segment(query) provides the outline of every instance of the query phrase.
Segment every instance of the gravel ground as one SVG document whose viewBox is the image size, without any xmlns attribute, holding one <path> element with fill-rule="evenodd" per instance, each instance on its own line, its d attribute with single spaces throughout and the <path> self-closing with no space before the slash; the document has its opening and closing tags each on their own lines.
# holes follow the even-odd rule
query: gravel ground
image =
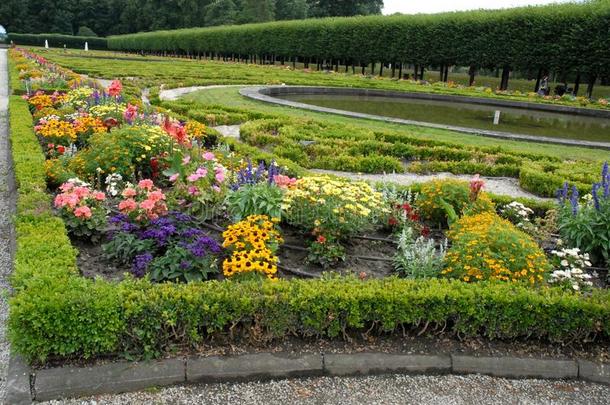
<svg viewBox="0 0 610 405">
<path fill-rule="evenodd" d="M 13 210 L 13 201 L 11 193 L 13 189 L 13 182 L 9 180 L 12 175 L 12 169 L 8 136 L 8 94 L 7 49 L 0 49 L 0 402 L 4 398 L 9 355 L 9 344 L 7 340 L 5 323 L 8 315 L 8 308 L 7 299 L 10 289 L 8 277 L 12 271 L 11 245 L 13 240 L 12 218 Z"/>
<path fill-rule="evenodd" d="M 574 381 L 512 380 L 475 375 L 467 376 L 424 376 L 388 375 L 383 376 L 349 377 L 328 377 L 228 384 L 206 384 L 174 387 L 152 391 L 124 394 L 113 396 L 100 396 L 76 400 L 47 402 L 46 404 L 222 404 L 263 404 L 267 405 L 304 404 L 416 404 L 420 405 L 433 404 L 581 404 L 610 404 L 610 387 Z"/>
</svg>

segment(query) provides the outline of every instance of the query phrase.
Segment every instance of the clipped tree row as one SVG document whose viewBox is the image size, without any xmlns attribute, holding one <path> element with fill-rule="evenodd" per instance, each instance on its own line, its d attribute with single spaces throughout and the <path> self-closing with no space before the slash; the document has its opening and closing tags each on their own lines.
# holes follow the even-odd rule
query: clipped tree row
<svg viewBox="0 0 610 405">
<path fill-rule="evenodd" d="M 89 49 L 94 49 L 103 50 L 108 49 L 107 44 L 107 38 L 76 36 L 57 34 L 26 34 L 10 33 L 8 36 L 8 40 L 18 45 L 41 46 L 45 46 L 45 40 L 47 40 L 50 47 L 60 48 L 65 46 L 68 48 L 83 49 L 87 41 Z"/>
<path fill-rule="evenodd" d="M 527 71 L 540 77 L 552 71 L 579 76 L 593 84 L 598 77 L 609 75 L 610 68 L 610 1 L 600 1 L 589 3 L 527 7 L 504 10 L 445 13 L 429 15 L 377 16 L 320 19 L 152 32 L 109 37 L 109 49 L 143 52 L 165 52 L 195 56 L 212 56 L 253 61 L 288 60 L 334 66 L 342 65 L 356 67 L 379 63 L 380 69 L 391 64 L 395 70 L 407 65 L 416 66 L 416 72 L 426 66 L 470 66 L 472 72 L 482 68 L 503 70 L 503 88 L 511 70 Z"/>
</svg>

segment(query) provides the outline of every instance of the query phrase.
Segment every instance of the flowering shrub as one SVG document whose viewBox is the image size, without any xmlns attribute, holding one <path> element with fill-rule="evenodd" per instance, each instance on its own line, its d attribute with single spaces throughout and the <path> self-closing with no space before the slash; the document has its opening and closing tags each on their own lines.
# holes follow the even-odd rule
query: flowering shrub
<svg viewBox="0 0 610 405">
<path fill-rule="evenodd" d="M 446 268 L 441 272 L 447 277 L 455 278 L 468 282 L 483 280 L 522 281 L 532 284 L 537 284 L 543 281 L 549 269 L 549 265 L 543 252 L 535 242 L 527 235 L 515 227 L 509 222 L 490 212 L 464 216 L 453 224 L 447 235 L 453 243 L 446 256 Z"/>
<path fill-rule="evenodd" d="M 282 208 L 289 223 L 299 228 L 317 235 L 335 238 L 339 241 L 371 228 L 376 222 L 380 214 L 388 214 L 388 209 L 384 206 L 381 193 L 375 191 L 367 183 L 359 182 L 351 182 L 341 179 L 333 179 L 322 176 L 318 177 L 314 176 L 297 180 L 294 188 L 287 190 Z"/>
<path fill-rule="evenodd" d="M 96 239 L 99 235 L 106 222 L 106 210 L 102 203 L 106 200 L 106 196 L 103 192 L 92 190 L 88 184 L 76 179 L 71 179 L 60 186 L 60 193 L 54 198 L 54 206 L 59 210 L 60 214 L 64 220 L 68 229 L 72 235 L 89 239 Z"/>
<path fill-rule="evenodd" d="M 184 149 L 181 153 L 175 152 L 169 161 L 170 168 L 163 172 L 173 185 L 170 197 L 180 208 L 191 214 L 205 219 L 216 216 L 224 200 L 228 186 L 227 169 L 221 164 L 212 152 L 201 152 L 197 149 Z"/>
<path fill-rule="evenodd" d="M 592 288 L 591 276 L 583 271 L 583 268 L 591 265 L 588 254 L 581 254 L 580 249 L 576 248 L 572 249 L 564 249 L 559 251 L 555 250 L 551 251 L 552 259 L 551 261 L 555 269 L 550 276 L 549 283 L 558 285 L 564 288 L 576 291 L 585 291 Z"/>
<path fill-rule="evenodd" d="M 167 213 L 167 206 L 165 202 L 166 196 L 161 190 L 155 187 L 152 180 L 148 179 L 143 179 L 134 187 L 129 185 L 123 190 L 122 194 L 123 200 L 119 203 L 118 207 L 120 211 L 134 221 L 142 223 L 159 218 Z"/>
<path fill-rule="evenodd" d="M 264 215 L 250 216 L 244 220 L 230 226 L 223 234 L 223 247 L 229 250 L 230 255 L 223 263 L 223 273 L 225 277 L 232 277 L 238 275 L 258 273 L 264 275 L 271 280 L 276 278 L 278 259 L 276 253 L 279 245 L 284 242 L 275 224 L 280 220 L 276 218 L 271 219 Z"/>
<path fill-rule="evenodd" d="M 96 133 L 103 133 L 107 132 L 107 128 L 104 124 L 101 119 L 92 117 L 84 114 L 75 119 L 72 123 L 77 136 L 78 136 L 80 146 L 81 145 L 86 145 L 90 136 Z"/>
<path fill-rule="evenodd" d="M 481 192 L 482 184 L 479 179 L 475 179 L 475 181 L 470 184 L 466 182 L 454 180 L 435 180 L 423 184 L 417 201 L 417 205 L 424 219 L 433 221 L 439 224 L 443 225 L 447 224 L 449 218 L 454 212 L 458 217 L 468 213 L 474 214 L 477 213 L 494 211 L 494 205 L 486 194 Z"/>
<path fill-rule="evenodd" d="M 188 282 L 205 280 L 218 271 L 217 266 L 218 257 L 223 250 L 218 243 L 198 228 L 191 217 L 177 212 L 172 212 L 167 215 L 142 224 L 123 214 L 112 217 L 109 221 L 116 229 L 112 236 L 110 241 L 103 246 L 106 257 L 118 263 L 131 265 L 131 271 L 137 277 L 143 277 L 148 274 L 151 280 L 156 282 L 169 281 Z"/>
<path fill-rule="evenodd" d="M 61 144 L 67 146 L 77 140 L 77 133 L 73 124 L 67 121 L 56 119 L 55 118 L 47 121 L 43 119 L 35 128 L 36 132 L 42 137 L 44 138 L 45 142 L 51 142 Z"/>
<path fill-rule="evenodd" d="M 579 198 L 578 190 L 574 186 L 570 194 L 567 181 L 562 189 L 558 191 L 558 195 L 560 207 L 558 221 L 560 233 L 568 245 L 577 247 L 584 252 L 589 253 L 593 262 L 601 265 L 605 263 L 610 265 L 610 175 L 607 161 L 603 166 L 600 182 L 593 184 L 590 198 L 583 201 Z"/>
</svg>

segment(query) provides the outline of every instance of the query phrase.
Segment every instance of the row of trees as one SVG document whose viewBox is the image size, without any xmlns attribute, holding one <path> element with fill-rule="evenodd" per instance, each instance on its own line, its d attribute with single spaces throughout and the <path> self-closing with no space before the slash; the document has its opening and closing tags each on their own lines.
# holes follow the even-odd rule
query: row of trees
<svg viewBox="0 0 610 405">
<path fill-rule="evenodd" d="M 473 74 L 480 68 L 499 69 L 503 72 L 501 88 L 507 88 L 510 70 L 529 72 L 539 79 L 550 72 L 558 72 L 560 77 L 570 75 L 589 82 L 591 87 L 599 77 L 608 77 L 610 69 L 610 1 L 601 0 L 595 2 L 519 8 L 507 10 L 447 13 L 431 15 L 353 17 L 269 23 L 263 24 L 156 32 L 110 37 L 108 44 L 110 49 L 136 51 L 181 53 L 193 56 L 212 55 L 251 60 L 297 60 L 306 63 L 360 66 L 374 63 L 401 67 L 406 64 L 418 67 L 435 66 L 446 70 L 448 66 L 468 66 Z"/>
<path fill-rule="evenodd" d="M 383 0 L 1 0 L 0 5 L 0 21 L 9 32 L 30 33 L 54 33 L 88 36 L 94 33 L 101 36 L 155 30 L 263 22 L 278 20 L 303 19 L 309 17 L 344 16 L 380 14 L 383 6 Z"/>
</svg>

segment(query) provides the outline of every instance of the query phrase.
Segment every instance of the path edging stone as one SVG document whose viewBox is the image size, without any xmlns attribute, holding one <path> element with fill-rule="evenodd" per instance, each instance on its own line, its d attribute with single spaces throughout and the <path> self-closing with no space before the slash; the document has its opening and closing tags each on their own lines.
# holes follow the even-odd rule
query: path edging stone
<svg viewBox="0 0 610 405">
<path fill-rule="evenodd" d="M 6 404 L 29 404 L 34 400 L 39 401 L 102 394 L 112 394 L 140 390 L 151 387 L 186 383 L 209 382 L 225 382 L 325 375 L 341 376 L 397 373 L 420 374 L 484 374 L 498 377 L 511 378 L 577 379 L 610 385 L 610 363 L 599 363 L 577 359 L 563 359 L 473 356 L 457 354 L 443 355 L 423 355 L 373 352 L 353 353 L 321 353 L 295 354 L 266 352 L 233 356 L 183 357 L 146 362 L 120 362 L 84 367 L 60 367 L 33 371 L 17 356 L 12 356 Z"/>
</svg>

